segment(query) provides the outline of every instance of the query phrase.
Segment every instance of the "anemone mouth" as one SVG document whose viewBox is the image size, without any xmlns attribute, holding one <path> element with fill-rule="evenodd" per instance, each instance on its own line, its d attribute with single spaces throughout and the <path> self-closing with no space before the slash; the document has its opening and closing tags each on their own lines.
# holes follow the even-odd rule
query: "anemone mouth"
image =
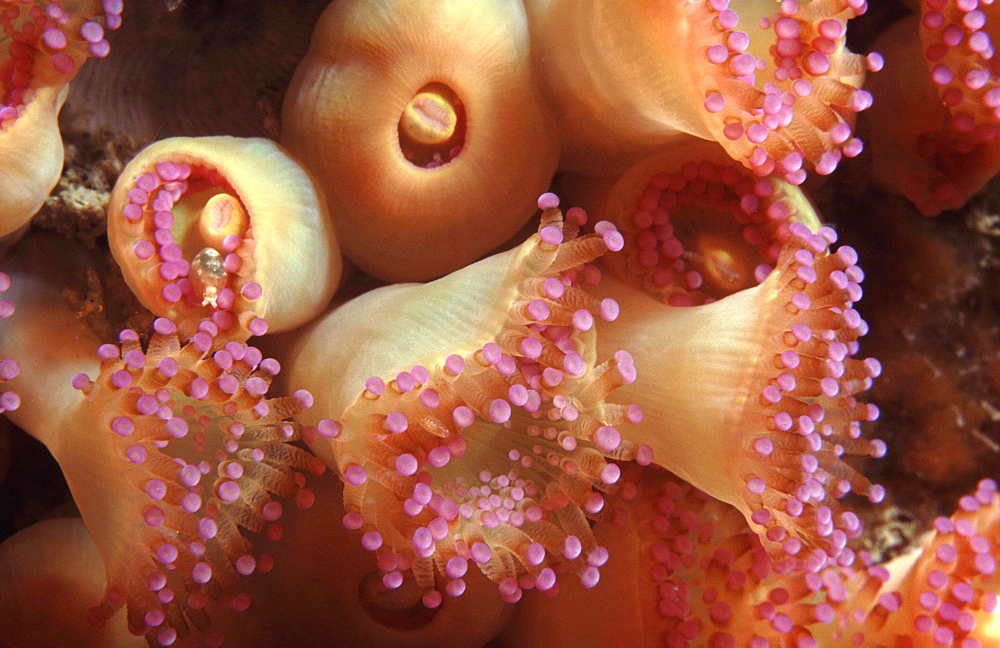
<svg viewBox="0 0 1000 648">
<path fill-rule="evenodd" d="M 141 303 L 158 316 L 172 318 L 181 328 L 183 337 L 192 335 L 201 319 L 223 317 L 240 324 L 230 332 L 235 336 L 261 335 L 267 331 L 264 318 L 276 330 L 286 329 L 308 320 L 324 307 L 335 289 L 341 269 L 339 250 L 327 213 L 308 174 L 270 139 L 223 137 L 171 138 L 147 146 L 127 165 L 115 184 L 108 207 L 108 233 L 112 251 L 128 284 Z M 260 182 L 266 171 L 266 186 Z"/>
<path fill-rule="evenodd" d="M 837 0 L 833 2 L 795 1 L 781 3 L 778 13 L 755 16 L 741 8 L 740 14 L 750 14 L 743 30 L 739 29 L 740 16 L 729 8 L 728 0 L 711 1 L 699 26 L 709 43 L 701 65 L 695 65 L 696 84 L 703 91 L 705 125 L 732 156 L 762 177 L 776 172 L 795 185 L 805 180 L 804 162 L 813 165 L 818 174 L 830 174 L 842 158 L 860 154 L 862 143 L 852 136 L 853 114 L 867 108 L 872 99 L 861 87 L 866 68 L 879 69 L 881 60 L 876 55 L 870 59 L 848 52 L 844 44 L 846 21 L 865 11 L 865 0 Z"/>
<path fill-rule="evenodd" d="M 385 585 L 383 572 L 373 571 L 365 575 L 359 584 L 359 599 L 364 610 L 374 621 L 384 626 L 397 630 L 409 631 L 418 630 L 433 622 L 441 608 L 428 608 L 423 602 L 424 593 L 411 575 L 405 575 L 399 584 L 391 588 Z"/>
<path fill-rule="evenodd" d="M 771 178 L 755 178 L 735 166 L 705 162 L 689 163 L 676 170 L 646 171 L 640 183 L 626 178 L 611 192 L 622 192 L 624 205 L 612 218 L 618 225 L 626 241 L 624 253 L 608 262 L 622 280 L 638 277 L 641 287 L 673 306 L 690 306 L 708 303 L 759 284 L 773 270 L 783 246 L 790 238 L 789 227 L 794 221 L 818 225 L 818 221 L 806 198 L 792 186 Z M 652 159 L 670 165 L 670 156 Z M 634 203 L 624 196 L 625 192 L 635 197 Z"/>
<path fill-rule="evenodd" d="M 127 605 L 130 632 L 147 636 L 152 645 L 169 645 L 176 639 L 198 631 L 213 646 L 207 605 L 212 602 L 241 612 L 251 604 L 249 596 L 238 589 L 239 577 L 270 570 L 274 559 L 255 550 L 245 535 L 260 534 L 273 542 L 281 537 L 282 504 L 271 495 L 293 498 L 299 507 L 308 508 L 313 500 L 302 471 L 322 472 L 322 463 L 290 443 L 300 437 L 300 426 L 285 420 L 312 403 L 307 393 L 268 399 L 263 397 L 279 365 L 250 346 L 215 339 L 217 329 L 207 321 L 191 341 L 181 347 L 171 321 L 159 318 L 147 349 L 143 350 L 135 331 L 123 331 L 119 345 L 100 346 L 101 374 L 92 381 L 84 373 L 73 377 L 73 386 L 86 394 L 87 406 L 96 411 L 113 462 L 120 462 L 117 480 L 133 493 L 121 503 L 126 520 L 109 520 L 94 501 L 80 504 L 105 560 L 109 583 L 104 601 L 89 613 L 91 622 L 101 626 L 121 605 Z M 103 537 L 103 533 L 127 535 L 127 539 Z"/>
<path fill-rule="evenodd" d="M 430 169 L 446 165 L 460 155 L 465 144 L 467 117 L 464 105 L 456 92 L 448 85 L 438 82 L 432 82 L 419 89 L 407 103 L 398 121 L 397 131 L 400 150 L 404 158 L 414 166 Z"/>
</svg>

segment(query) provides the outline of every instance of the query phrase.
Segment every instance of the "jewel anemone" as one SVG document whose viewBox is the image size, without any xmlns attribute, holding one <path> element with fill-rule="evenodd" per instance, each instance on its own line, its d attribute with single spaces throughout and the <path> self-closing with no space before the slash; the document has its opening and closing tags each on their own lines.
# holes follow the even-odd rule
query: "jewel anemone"
<svg viewBox="0 0 1000 648">
<path fill-rule="evenodd" d="M 818 598 L 801 573 L 776 574 L 770 557 L 738 511 L 657 468 L 637 469 L 630 467 L 625 469 L 621 488 L 614 500 L 623 510 L 621 524 L 599 525 L 594 532 L 612 554 L 599 587 L 588 591 L 568 582 L 551 601 L 536 595 L 523 601 L 500 639 L 500 646 L 539 646 L 566 645 L 593 647 L 609 645 L 746 647 L 787 646 L 818 648 L 809 626 L 833 620 L 833 607 Z"/>
<path fill-rule="evenodd" d="M 265 320 L 272 331 L 286 330 L 306 322 L 326 307 L 340 280 L 342 264 L 334 231 L 321 196 L 307 173 L 277 145 L 266 139 L 219 136 L 198 138 L 177 137 L 159 141 L 141 150 L 119 175 L 108 205 L 108 237 L 113 255 L 121 267 L 125 280 L 143 305 L 156 314 L 174 320 L 188 336 L 200 319 L 222 314 L 236 318 L 248 333 L 259 335 L 266 331 Z"/>
<path fill-rule="evenodd" d="M 508 621 L 514 608 L 502 600 L 496 587 L 482 574 L 472 569 L 464 578 L 468 586 L 460 598 L 451 598 L 436 608 L 427 608 L 422 600 L 424 594 L 411 575 L 391 589 L 382 583 L 384 574 L 375 555 L 361 545 L 355 532 L 343 526 L 344 506 L 344 486 L 337 475 L 325 474 L 309 481 L 317 500 L 307 511 L 290 506 L 282 518 L 285 535 L 272 549 L 276 568 L 249 583 L 252 594 L 261 605 L 256 612 L 266 630 L 269 645 L 310 647 L 320 642 L 357 648 L 451 646 L 458 648 L 477 648 L 489 642 Z"/>
<path fill-rule="evenodd" d="M 172 321 L 158 318 L 145 345 L 136 331 L 122 330 L 116 344 L 103 344 L 67 304 L 62 294 L 73 276 L 87 275 L 76 259 L 59 247 L 21 246 L 6 259 L 12 279 L 11 300 L 18 304 L 18 316 L 0 322 L 0 354 L 17 356 L 21 371 L 11 382 L 21 397 L 21 406 L 7 414 L 13 422 L 43 443 L 57 460 L 90 534 L 103 559 L 107 585 L 103 598 L 92 602 L 90 622 L 100 625 L 126 605 L 129 632 L 146 636 L 151 645 L 169 645 L 180 637 L 200 636 L 207 645 L 218 645 L 222 638 L 210 625 L 214 609 L 246 610 L 252 601 L 239 582 L 256 571 L 268 571 L 273 563 L 268 553 L 254 548 L 247 536 L 277 541 L 282 535 L 280 519 L 287 499 L 304 508 L 312 504 L 312 493 L 305 487 L 305 472 L 321 473 L 323 463 L 291 443 L 300 438 L 301 427 L 287 419 L 310 406 L 306 391 L 287 397 L 266 398 L 269 385 L 281 367 L 253 347 L 228 339 L 214 322 L 205 320 L 190 340 L 182 344 Z M 54 266 L 47 261 L 55 255 L 63 262 Z"/>
<path fill-rule="evenodd" d="M 642 160 L 606 188 L 601 188 L 591 179 L 586 180 L 595 218 L 614 223 L 626 242 L 621 253 L 604 257 L 601 262 L 619 279 L 643 289 L 670 305 L 681 306 L 704 304 L 759 284 L 773 270 L 784 244 L 791 238 L 789 225 L 799 221 L 816 230 L 820 221 L 803 191 L 775 177 L 759 178 L 729 158 L 721 147 L 711 143 L 693 141 Z"/>
<path fill-rule="evenodd" d="M 868 328 L 852 305 L 861 297 L 861 274 L 853 248 L 829 250 L 837 235 L 827 226 L 814 233 L 801 223 L 789 224 L 790 237 L 770 275 L 759 285 L 702 306 L 673 307 L 659 303 L 645 293 L 606 276 L 601 288 L 620 302 L 621 316 L 598 326 L 598 350 L 625 348 L 635 359 L 642 380 L 624 386 L 610 397 L 641 406 L 644 416 L 623 437 L 652 447 L 656 462 L 709 494 L 740 509 L 774 555 L 792 564 L 819 568 L 831 559 L 853 561 L 846 542 L 861 531 L 857 515 L 843 511 L 835 500 L 852 490 L 879 502 L 885 494 L 840 458 L 845 454 L 881 456 L 886 449 L 882 441 L 861 438 L 861 422 L 877 418 L 877 407 L 857 401 L 855 396 L 869 388 L 881 365 L 874 359 L 857 360 L 858 339 Z"/>
<path fill-rule="evenodd" d="M 992 3 L 937 1 L 921 3 L 921 15 L 901 19 L 875 41 L 889 65 L 885 75 L 875 75 L 870 88 L 876 100 L 869 118 L 873 155 L 873 170 L 879 182 L 910 199 L 924 215 L 933 216 L 944 210 L 959 208 L 1000 169 L 1000 85 L 992 41 L 1000 16 Z M 907 111 L 907 119 L 899 119 L 901 109 Z M 918 112 L 906 109 L 914 105 L 923 107 Z"/>
<path fill-rule="evenodd" d="M 845 46 L 846 22 L 867 9 L 865 0 L 805 1 L 746 1 L 732 4 L 727 0 L 663 0 L 624 4 L 610 0 L 532 0 L 526 2 L 532 31 L 533 56 L 540 62 L 547 99 L 555 105 L 565 150 L 562 166 L 595 173 L 676 142 L 682 133 L 717 141 L 736 159 L 761 176 L 777 173 L 796 185 L 804 180 L 807 165 L 824 175 L 833 172 L 842 157 L 859 154 L 862 143 L 851 135 L 854 115 L 870 105 L 870 96 L 861 87 L 867 69 L 880 67 L 879 58 L 854 55 Z"/>
<path fill-rule="evenodd" d="M 997 561 L 1000 556 L 1000 497 L 995 480 L 983 479 L 973 492 L 961 497 L 953 515 L 935 518 L 931 531 L 908 552 L 882 565 L 852 571 L 831 569 L 822 574 L 825 595 L 837 613 L 838 621 L 825 630 L 830 641 L 840 645 L 888 646 L 986 648 L 1000 640 L 1000 621 L 998 599 L 1000 588 Z"/>
<path fill-rule="evenodd" d="M 649 450 L 622 440 L 618 428 L 642 417 L 637 407 L 607 405 L 604 397 L 636 376 L 628 353 L 610 354 L 602 361 L 595 351 L 594 321 L 616 317 L 616 303 L 591 297 L 581 287 L 600 277 L 591 261 L 622 244 L 620 235 L 606 222 L 600 234 L 577 235 L 586 214 L 573 208 L 564 219 L 555 196 L 547 193 L 537 200 L 543 211 L 539 231 L 518 247 L 484 260 L 428 284 L 394 285 L 371 291 L 340 306 L 286 343 L 287 384 L 314 392 L 316 406 L 299 420 L 318 429 L 309 446 L 343 477 L 345 484 L 345 526 L 359 531 L 361 545 L 376 552 L 386 587 L 394 588 L 411 572 L 428 608 L 442 604 L 442 592 L 457 597 L 466 589 L 465 575 L 477 567 L 498 585 L 504 600 L 517 601 L 525 588 L 552 589 L 563 572 L 575 573 L 586 586 L 595 585 L 608 553 L 597 544 L 588 521 L 608 517 L 602 493 L 614 485 L 621 471 L 609 458 L 649 462 Z"/>
<path fill-rule="evenodd" d="M 66 96 L 66 86 L 88 57 L 105 57 L 110 49 L 103 30 L 116 28 L 121 24 L 122 0 L 70 0 L 47 2 L 29 0 L 22 2 L 4 2 L 0 8 L 0 174 L 0 237 L 21 229 L 41 206 L 59 178 L 63 163 L 63 149 L 57 118 Z"/>
<path fill-rule="evenodd" d="M 298 67 L 284 99 L 281 141 L 315 174 L 326 195 L 346 256 L 369 274 L 387 281 L 420 281 L 439 277 L 477 260 L 515 234 L 533 214 L 536 197 L 548 187 L 557 163 L 558 143 L 554 124 L 537 90 L 529 50 L 527 18 L 517 0 L 469 0 L 465 2 L 427 2 L 420 0 L 332 2 L 318 22 L 308 53 Z"/>
</svg>

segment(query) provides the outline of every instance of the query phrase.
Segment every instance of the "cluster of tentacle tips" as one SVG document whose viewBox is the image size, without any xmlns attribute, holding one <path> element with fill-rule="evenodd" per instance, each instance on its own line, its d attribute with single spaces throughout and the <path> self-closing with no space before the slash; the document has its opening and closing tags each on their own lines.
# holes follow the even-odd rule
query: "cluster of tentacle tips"
<svg viewBox="0 0 1000 648">
<path fill-rule="evenodd" d="M 539 231 L 517 250 L 476 264 L 459 273 L 482 272 L 497 276 L 507 273 L 510 296 L 498 316 L 497 325 L 473 338 L 472 346 L 439 354 L 391 375 L 370 375 L 356 401 L 336 424 L 318 425 L 318 436 L 332 437 L 346 487 L 344 525 L 362 531 L 362 546 L 376 552 L 386 587 L 398 587 L 408 569 L 425 592 L 424 605 L 437 607 L 444 593 L 455 597 L 465 590 L 464 576 L 472 563 L 494 581 L 505 601 L 518 601 L 524 589 L 555 591 L 560 573 L 575 573 L 586 588 L 595 585 L 608 554 L 595 539 L 588 520 L 612 519 L 616 513 L 605 505 L 604 493 L 615 490 L 621 470 L 611 459 L 651 461 L 650 449 L 623 440 L 617 428 L 642 418 L 637 406 L 605 404 L 605 395 L 637 377 L 632 358 L 624 351 L 598 365 L 593 345 L 595 321 L 615 319 L 618 307 L 612 299 L 598 300 L 580 289 L 599 280 L 599 271 L 590 262 L 607 251 L 622 249 L 623 239 L 611 223 L 597 223 L 596 233 L 578 235 L 587 215 L 579 208 L 569 210 L 564 219 L 555 196 L 547 193 L 538 200 L 542 215 Z"/>
<path fill-rule="evenodd" d="M 0 360 L 0 383 L 8 381 L 17 377 L 20 370 L 16 360 L 8 358 Z M 15 391 L 0 391 L 0 414 L 17 409 L 21 400 Z M 0 297 L 0 318 L 6 319 L 14 315 L 15 307 L 11 301 Z M 6 292 L 10 286 L 10 278 L 6 273 L 0 272 L 0 294 Z"/>
<path fill-rule="evenodd" d="M 773 367 L 755 397 L 765 418 L 756 429 L 764 432 L 748 438 L 749 460 L 743 474 L 752 525 L 762 528 L 769 547 L 781 546 L 779 554 L 799 561 L 810 546 L 823 548 L 805 559 L 805 567 L 817 570 L 829 559 L 848 565 L 855 559 L 847 541 L 861 532 L 860 522 L 854 513 L 842 511 L 836 500 L 849 492 L 858 492 L 876 503 L 884 498 L 884 488 L 873 484 L 840 459 L 845 453 L 882 457 L 887 449 L 883 441 L 862 438 L 861 422 L 875 420 L 880 412 L 875 405 L 858 401 L 856 395 L 868 389 L 882 368 L 875 358 L 855 359 L 859 349 L 858 338 L 867 332 L 867 325 L 852 305 L 861 297 L 862 272 L 856 265 L 857 253 L 847 245 L 829 253 L 837 234 L 827 226 L 814 233 L 801 223 L 793 223 L 789 228 L 791 236 L 772 279 L 778 288 L 777 297 L 784 323 L 773 338 Z"/>
<path fill-rule="evenodd" d="M 957 132 L 971 135 L 965 146 L 965 153 L 974 143 L 996 138 L 1000 132 L 1000 82 L 992 37 L 996 30 L 996 11 L 991 0 L 957 2 L 953 0 L 924 0 L 920 22 L 920 32 L 931 80 L 937 86 L 940 99 L 952 115 L 952 125 Z"/>
<path fill-rule="evenodd" d="M 844 44 L 847 20 L 867 11 L 865 0 L 841 0 L 837 2 L 782 1 L 775 15 L 760 15 L 755 26 L 753 10 L 739 9 L 748 24 L 740 25 L 741 16 L 729 6 L 729 0 L 710 0 L 707 13 L 711 31 L 715 32 L 705 53 L 704 108 L 710 116 L 706 125 L 731 154 L 761 176 L 777 173 L 793 184 L 800 184 L 806 177 L 805 163 L 811 164 L 821 176 L 833 172 L 842 158 L 857 156 L 863 145 L 852 133 L 853 115 L 871 105 L 871 96 L 860 87 L 866 70 L 880 70 L 882 60 L 876 53 L 865 57 L 848 52 Z M 763 42 L 770 44 L 764 52 Z"/>
<path fill-rule="evenodd" d="M 105 561 L 109 584 L 103 601 L 90 612 L 91 623 L 102 624 L 126 604 L 129 630 L 156 645 L 169 645 L 194 633 L 206 645 L 221 645 L 222 635 L 209 627 L 210 605 L 242 612 L 251 604 L 250 596 L 239 588 L 239 577 L 270 570 L 274 560 L 250 540 L 259 535 L 273 542 L 281 538 L 282 498 L 292 499 L 301 509 L 310 507 L 314 496 L 305 485 L 305 472 L 322 473 L 323 463 L 290 443 L 301 437 L 301 426 L 287 419 L 311 405 L 311 396 L 303 390 L 290 397 L 266 398 L 268 387 L 280 368 L 275 360 L 263 357 L 257 348 L 220 336 L 217 324 L 205 320 L 189 341 L 181 346 L 174 323 L 162 318 L 155 321 L 153 335 L 144 351 L 137 333 L 128 329 L 119 334 L 120 345 L 104 344 L 98 350 L 101 374 L 92 381 L 85 373 L 74 376 L 72 385 L 81 391 L 103 424 L 104 443 L 113 456 L 112 470 L 127 482 L 113 507 L 125 519 L 109 520 L 108 504 L 87 503 L 82 510 Z"/>
<path fill-rule="evenodd" d="M 0 1 L 0 25 L 4 29 L 6 51 L 2 53 L 0 71 L 0 128 L 7 119 L 15 119 L 19 114 L 18 109 L 30 99 L 29 93 L 39 85 L 59 86 L 69 79 L 87 57 L 104 58 L 111 50 L 105 35 L 105 29 L 117 29 L 121 23 L 123 0 L 109 0 L 86 2 L 21 2 L 14 0 Z"/>
</svg>

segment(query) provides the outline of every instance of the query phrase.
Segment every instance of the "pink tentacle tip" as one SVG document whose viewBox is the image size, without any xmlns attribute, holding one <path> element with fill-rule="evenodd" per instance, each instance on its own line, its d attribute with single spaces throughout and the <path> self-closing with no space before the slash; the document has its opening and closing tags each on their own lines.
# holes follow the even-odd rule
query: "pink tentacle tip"
<svg viewBox="0 0 1000 648">
<path fill-rule="evenodd" d="M 544 210 L 556 208 L 560 205 L 560 199 L 555 193 L 547 192 L 540 195 L 537 201 L 537 205 L 539 209 Z"/>
</svg>

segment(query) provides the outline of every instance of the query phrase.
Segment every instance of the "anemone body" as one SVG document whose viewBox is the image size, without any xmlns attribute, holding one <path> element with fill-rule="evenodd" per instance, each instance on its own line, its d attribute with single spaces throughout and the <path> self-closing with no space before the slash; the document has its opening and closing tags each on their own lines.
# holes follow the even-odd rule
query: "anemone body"
<svg viewBox="0 0 1000 648">
<path fill-rule="evenodd" d="M 321 183 L 340 234 L 346 256 L 371 275 L 390 281 L 412 281 L 436 278 L 480 258 L 512 236 L 533 213 L 535 198 L 546 189 L 555 169 L 558 145 L 549 112 L 538 95 L 528 54 L 528 27 L 520 1 L 395 0 L 389 3 L 355 0 L 331 4 L 319 21 L 308 53 L 298 68 L 284 101 L 282 142 L 314 172 Z"/>
<path fill-rule="evenodd" d="M 104 569 L 100 554 L 91 540 L 86 527 L 79 518 L 56 518 L 40 522 L 16 534 L 0 544 L 0 625 L 4 630 L 4 643 L 15 648 L 31 646 L 43 648 L 71 645 L 84 645 L 96 648 L 143 648 L 148 645 L 143 638 L 129 635 L 123 613 L 100 628 L 87 623 L 87 611 L 104 593 Z"/>
<path fill-rule="evenodd" d="M 645 450 L 621 441 L 616 427 L 636 417 L 634 407 L 605 407 L 604 395 L 633 376 L 627 353 L 598 364 L 593 341 L 593 319 L 614 316 L 614 302 L 598 303 L 578 287 L 596 272 L 588 263 L 621 242 L 612 227 L 576 239 L 580 209 L 564 222 L 549 193 L 538 201 L 544 209 L 540 232 L 520 246 L 425 285 L 395 285 L 372 291 L 343 305 L 305 330 L 289 352 L 289 384 L 317 389 L 316 416 L 337 420 L 337 426 L 316 425 L 320 434 L 309 445 L 346 480 L 344 525 L 363 531 L 362 545 L 377 552 L 388 583 L 399 582 L 401 572 L 411 571 L 430 608 L 441 603 L 441 591 L 457 596 L 464 588 L 463 574 L 477 566 L 498 585 L 505 600 L 516 601 L 525 587 L 552 589 L 559 571 L 575 573 L 592 586 L 607 555 L 594 540 L 586 518 L 604 518 L 602 491 L 612 487 L 620 471 L 605 457 L 644 458 Z"/>
<path fill-rule="evenodd" d="M 571 1 L 535 0 L 526 3 L 532 29 L 533 56 L 543 63 L 545 94 L 556 107 L 565 148 L 563 165 L 594 173 L 624 163 L 676 141 L 680 132 L 718 141 L 735 158 L 762 176 L 776 171 L 797 184 L 805 178 L 804 161 L 821 173 L 831 173 L 843 155 L 857 155 L 862 145 L 850 135 L 854 113 L 868 106 L 870 99 L 860 88 L 867 65 L 863 57 L 849 53 L 844 44 L 846 21 L 865 9 L 864 1 L 812 2 L 678 2 L 667 0 L 623 4 L 606 0 Z"/>
<path fill-rule="evenodd" d="M 620 395 L 641 407 L 645 415 L 628 439 L 653 447 L 655 461 L 711 495 L 739 508 L 777 556 L 820 565 L 841 555 L 848 538 L 861 530 L 853 514 L 840 515 L 834 499 L 852 489 L 880 500 L 883 489 L 873 486 L 838 458 L 844 453 L 882 455 L 885 444 L 860 438 L 860 422 L 877 417 L 877 408 L 857 402 L 854 395 L 867 389 L 880 368 L 876 361 L 851 359 L 866 326 L 851 305 L 861 294 L 855 253 L 848 247 L 829 254 L 828 247 L 835 236 L 827 227 L 814 235 L 803 224 L 792 224 L 790 238 L 773 272 L 762 284 L 704 306 L 681 308 L 658 305 L 645 293 L 605 280 L 623 309 L 621 317 L 598 328 L 599 344 L 625 347 L 635 357 L 642 380 L 622 388 Z"/>
<path fill-rule="evenodd" d="M 199 319 L 221 312 L 229 313 L 246 326 L 256 319 L 266 319 L 272 331 L 285 330 L 307 321 L 325 307 L 339 283 L 342 265 L 336 237 L 323 200 L 308 173 L 275 144 L 265 139 L 222 137 L 170 138 L 145 147 L 124 169 L 109 200 L 109 243 L 129 285 L 142 304 L 156 314 L 176 320 L 188 336 Z M 256 328 L 252 333 L 259 334 L 267 329 Z"/>
</svg>

